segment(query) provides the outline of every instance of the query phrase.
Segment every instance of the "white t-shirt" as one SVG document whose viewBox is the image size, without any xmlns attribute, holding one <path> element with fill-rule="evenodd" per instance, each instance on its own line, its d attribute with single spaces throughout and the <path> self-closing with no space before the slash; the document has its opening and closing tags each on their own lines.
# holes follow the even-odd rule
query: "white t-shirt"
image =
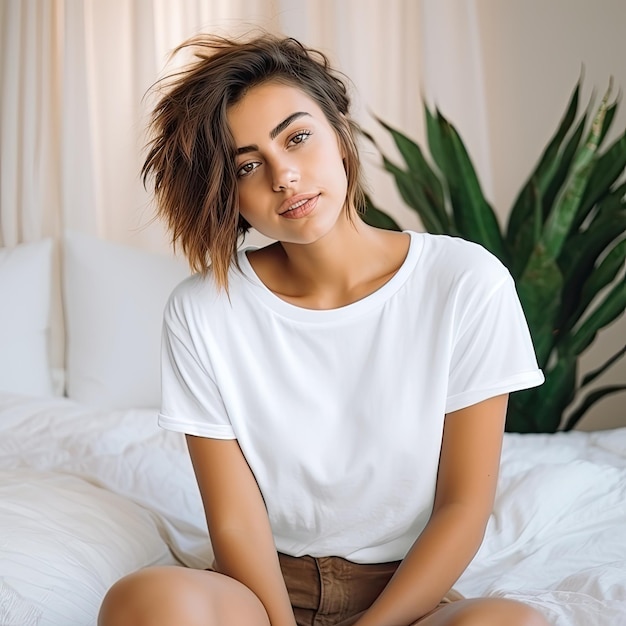
<svg viewBox="0 0 626 626">
<path fill-rule="evenodd" d="M 543 382 L 512 278 L 504 266 L 481 246 L 460 239 L 412 232 L 409 252 L 399 271 L 376 292 L 352 304 L 333 310 L 313 310 L 295 306 L 277 297 L 259 280 L 243 251 L 239 253 L 240 270 L 230 270 L 228 294 L 217 289 L 211 275 L 189 277 L 175 289 L 165 310 L 162 359 L 162 404 L 158 423 L 164 428 L 209 438 L 237 439 L 262 491 L 278 551 L 293 555 L 338 556 L 364 564 L 402 559 L 426 524 L 431 513 L 445 414 L 500 394 L 535 386 Z"/>
</svg>

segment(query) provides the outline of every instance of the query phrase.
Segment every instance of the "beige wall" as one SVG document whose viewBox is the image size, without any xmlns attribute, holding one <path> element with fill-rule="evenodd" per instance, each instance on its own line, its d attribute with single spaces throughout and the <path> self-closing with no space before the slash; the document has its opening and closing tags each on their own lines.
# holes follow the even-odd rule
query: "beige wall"
<svg viewBox="0 0 626 626">
<path fill-rule="evenodd" d="M 596 104 L 607 87 L 611 75 L 615 81 L 614 94 L 626 88 L 626 2 L 622 0 L 477 0 L 485 82 L 490 145 L 494 168 L 499 172 L 494 181 L 494 198 L 496 205 L 502 209 L 511 205 L 515 193 L 534 164 L 549 135 L 555 130 L 574 85 L 583 71 L 582 108 L 588 103 L 592 93 L 596 92 Z M 626 107 L 621 106 L 613 128 L 613 140 L 626 126 Z"/>
</svg>

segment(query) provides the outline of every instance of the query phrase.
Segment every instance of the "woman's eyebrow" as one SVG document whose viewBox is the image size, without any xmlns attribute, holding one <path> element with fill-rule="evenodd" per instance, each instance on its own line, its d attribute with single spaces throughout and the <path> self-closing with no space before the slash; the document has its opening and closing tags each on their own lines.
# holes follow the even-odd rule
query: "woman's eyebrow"
<svg viewBox="0 0 626 626">
<path fill-rule="evenodd" d="M 310 114 L 306 112 L 295 112 L 287 117 L 281 122 L 273 129 L 269 132 L 270 139 L 274 139 L 286 128 L 294 121 L 299 118 L 303 116 L 309 116 Z"/>
<path fill-rule="evenodd" d="M 304 116 L 310 116 L 309 112 L 299 111 L 291 114 L 270 131 L 269 136 L 272 141 L 286 128 L 294 121 Z M 259 150 L 258 146 L 254 144 L 237 148 L 236 153 L 238 155 Z"/>
</svg>

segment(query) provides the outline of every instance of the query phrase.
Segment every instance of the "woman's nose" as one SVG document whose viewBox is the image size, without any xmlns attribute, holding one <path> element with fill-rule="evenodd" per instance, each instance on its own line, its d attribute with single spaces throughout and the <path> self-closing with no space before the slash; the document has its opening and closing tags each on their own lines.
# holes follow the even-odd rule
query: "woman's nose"
<svg viewBox="0 0 626 626">
<path fill-rule="evenodd" d="M 300 174 L 296 167 L 291 163 L 277 163 L 272 169 L 272 187 L 274 191 L 279 192 L 294 187 L 300 181 Z"/>
</svg>

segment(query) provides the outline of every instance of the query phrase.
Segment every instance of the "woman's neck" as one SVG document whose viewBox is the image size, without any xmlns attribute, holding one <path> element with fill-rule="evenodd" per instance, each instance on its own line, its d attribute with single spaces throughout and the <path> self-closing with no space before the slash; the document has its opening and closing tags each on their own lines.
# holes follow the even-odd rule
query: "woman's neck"
<svg viewBox="0 0 626 626">
<path fill-rule="evenodd" d="M 358 216 L 353 222 L 345 221 L 315 243 L 306 245 L 283 243 L 277 243 L 250 254 L 250 261 L 255 271 L 264 284 L 279 297 L 295 305 L 315 309 L 330 309 L 348 305 L 369 295 L 386 283 L 399 269 L 407 255 L 409 243 L 409 235 L 369 227 Z"/>
</svg>

